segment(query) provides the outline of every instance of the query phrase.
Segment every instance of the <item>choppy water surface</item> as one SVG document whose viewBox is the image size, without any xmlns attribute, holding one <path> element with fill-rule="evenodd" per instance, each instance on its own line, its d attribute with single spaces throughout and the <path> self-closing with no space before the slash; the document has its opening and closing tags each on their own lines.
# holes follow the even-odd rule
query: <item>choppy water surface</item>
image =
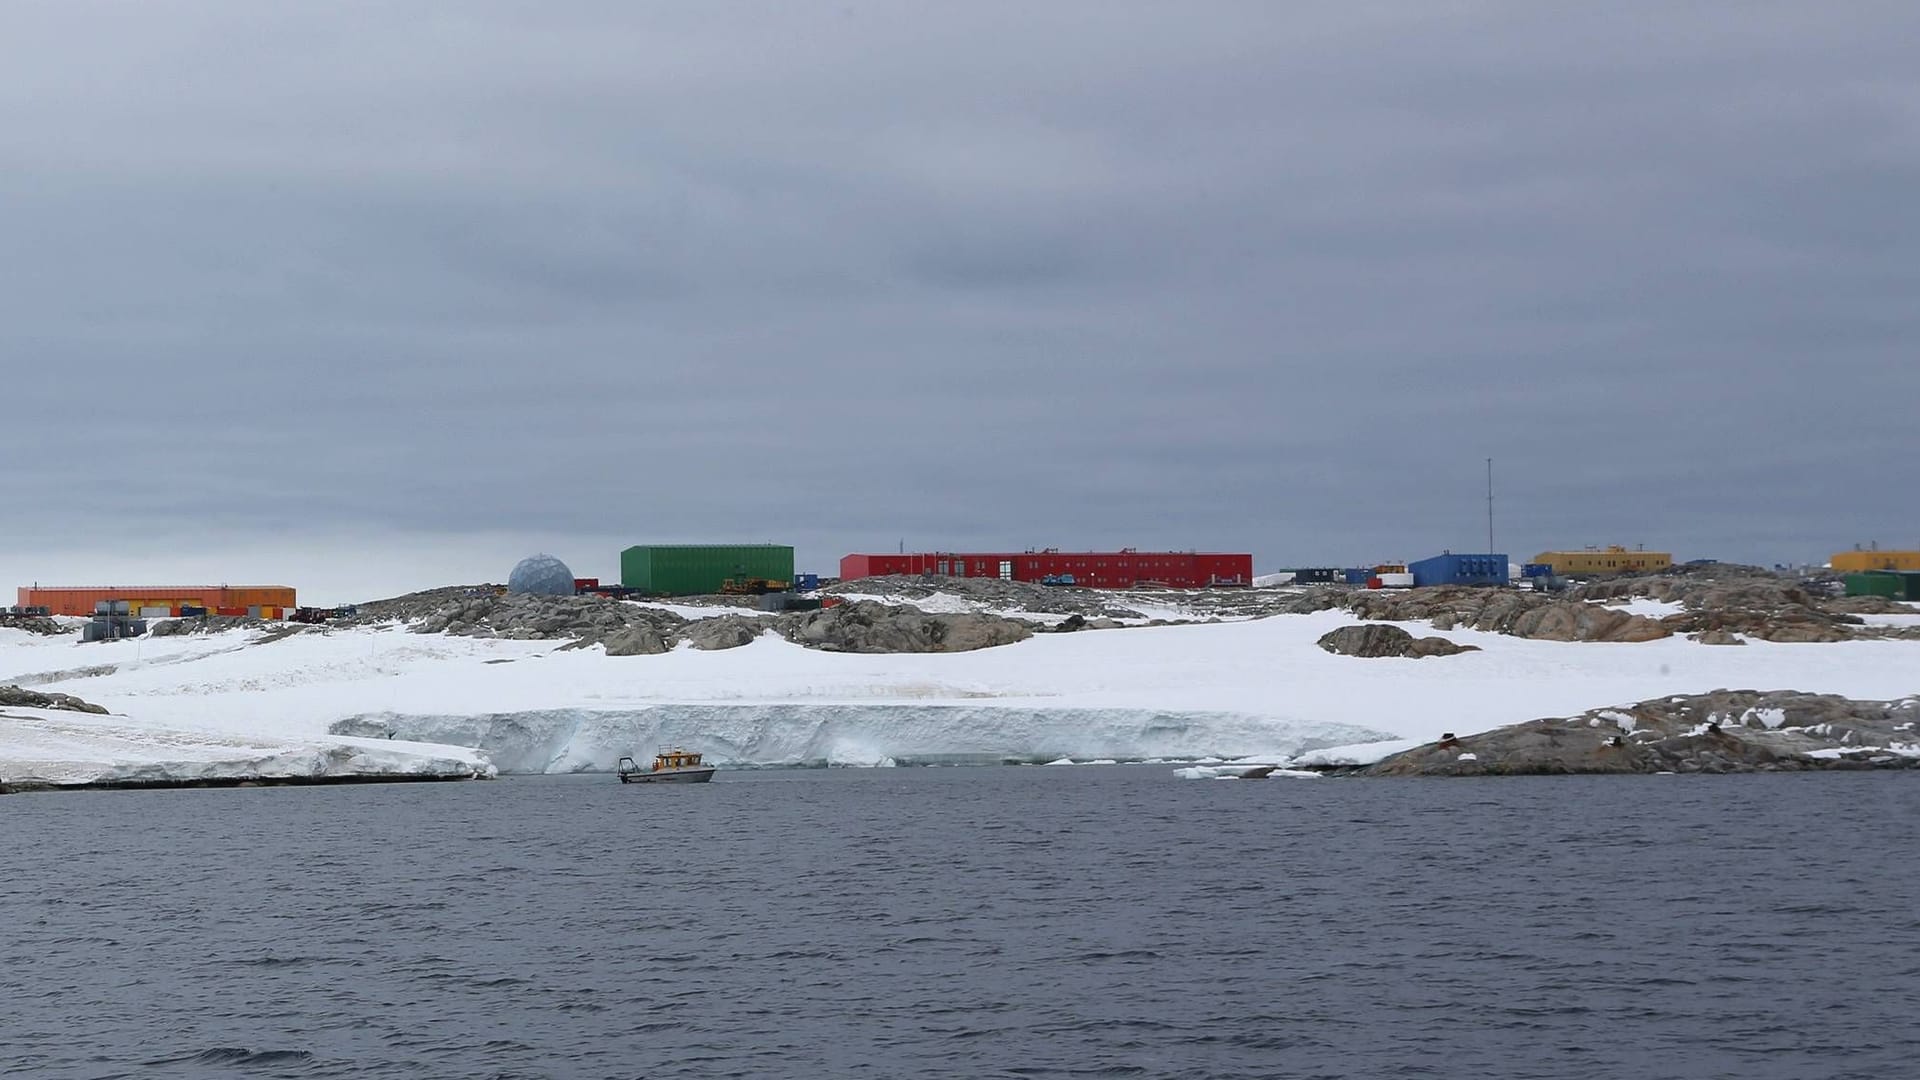
<svg viewBox="0 0 1920 1080">
<path fill-rule="evenodd" d="M 0 800 L 0 1071 L 42 1077 L 1272 1076 L 1277 1077 L 1913 1077 L 1920 1056 L 1920 774 L 1519 780 L 1179 782 L 1162 766 L 731 773 L 704 787 L 623 787 L 604 777 L 514 779 L 484 784 L 31 795 Z"/>
</svg>

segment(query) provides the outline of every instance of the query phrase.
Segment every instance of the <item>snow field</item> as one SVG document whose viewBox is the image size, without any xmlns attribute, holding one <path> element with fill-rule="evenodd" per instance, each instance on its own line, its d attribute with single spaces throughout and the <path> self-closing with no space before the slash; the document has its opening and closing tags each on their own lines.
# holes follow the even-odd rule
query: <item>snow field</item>
<svg viewBox="0 0 1920 1080">
<path fill-rule="evenodd" d="M 1304 763 L 1369 760 L 1448 731 L 1463 735 L 1522 720 L 1717 688 L 1790 689 L 1884 699 L 1914 693 L 1920 641 L 1704 646 L 1678 638 L 1635 644 L 1534 642 L 1462 629 L 1439 635 L 1484 651 L 1424 660 L 1335 657 L 1313 644 L 1321 634 L 1355 620 L 1342 611 L 1234 622 L 1043 635 L 1012 645 L 960 654 L 835 654 L 808 650 L 768 636 L 734 650 L 610 658 L 598 647 L 563 651 L 560 643 L 414 635 L 396 627 L 310 632 L 256 645 L 257 630 L 94 644 L 0 629 L 0 682 L 75 694 L 122 714 L 110 719 L 65 712 L 57 748 L 44 730 L 0 726 L 0 778 L 54 757 L 108 769 L 153 758 L 140 747 L 201 746 L 207 753 L 178 760 L 253 759 L 256 751 L 360 745 L 327 731 L 336 722 L 372 717 L 397 737 L 388 751 L 453 762 L 472 760 L 456 743 L 486 748 L 506 771 L 605 768 L 621 753 L 651 753 L 650 739 L 668 734 L 734 764 L 879 763 L 938 755 L 1052 754 L 1077 761 L 1262 757 Z M 1404 624 L 1419 636 L 1436 633 L 1425 624 Z"/>
</svg>

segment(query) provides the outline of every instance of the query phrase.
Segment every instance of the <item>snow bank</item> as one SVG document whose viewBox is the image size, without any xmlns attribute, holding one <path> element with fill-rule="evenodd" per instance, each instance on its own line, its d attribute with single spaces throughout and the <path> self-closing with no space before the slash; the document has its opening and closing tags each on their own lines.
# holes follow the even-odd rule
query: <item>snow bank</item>
<svg viewBox="0 0 1920 1080">
<path fill-rule="evenodd" d="M 391 776 L 494 776 L 497 772 L 480 752 L 456 747 L 351 738 L 296 739 L 230 736 L 144 724 L 128 717 L 53 710 L 9 708 L 0 711 L 0 779 L 65 785 L 123 781 L 183 781 Z"/>
</svg>

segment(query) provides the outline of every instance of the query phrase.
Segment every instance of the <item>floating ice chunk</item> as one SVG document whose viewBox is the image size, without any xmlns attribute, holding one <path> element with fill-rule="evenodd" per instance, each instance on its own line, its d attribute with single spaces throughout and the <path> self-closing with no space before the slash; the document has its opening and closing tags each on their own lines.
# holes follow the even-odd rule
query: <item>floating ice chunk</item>
<svg viewBox="0 0 1920 1080">
<path fill-rule="evenodd" d="M 1064 757 L 1044 763 L 1047 765 L 1054 766 L 1069 766 L 1077 764 L 1071 758 Z"/>
<path fill-rule="evenodd" d="M 1093 765 L 1118 765 L 1118 760 L 1111 758 L 1101 758 L 1085 762 L 1082 764 Z"/>
</svg>

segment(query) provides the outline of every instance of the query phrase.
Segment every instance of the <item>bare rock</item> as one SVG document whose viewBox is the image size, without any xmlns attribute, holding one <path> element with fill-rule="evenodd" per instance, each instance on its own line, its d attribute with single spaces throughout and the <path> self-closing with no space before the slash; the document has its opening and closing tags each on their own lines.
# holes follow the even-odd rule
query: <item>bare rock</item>
<svg viewBox="0 0 1920 1080">
<path fill-rule="evenodd" d="M 740 616 L 726 616 L 695 621 L 686 628 L 685 639 L 693 648 L 706 651 L 730 649 L 750 644 L 767 629 L 766 621 Z"/>
<path fill-rule="evenodd" d="M 643 626 L 630 628 L 615 632 L 606 638 L 604 644 L 606 655 L 611 656 L 655 655 L 669 651 L 670 647 L 661 634 L 652 628 Z"/>
<path fill-rule="evenodd" d="M 827 651 L 870 653 L 916 653 L 969 651 L 1021 641 L 1032 636 L 1032 628 L 1023 622 L 985 614 L 928 614 L 907 606 L 889 606 L 871 601 L 860 601 L 820 610 L 786 615 L 776 620 L 776 629 L 790 642 Z"/>
<path fill-rule="evenodd" d="M 1348 771 L 1366 775 L 1520 775 L 1598 773 L 1711 773 L 1829 769 L 1920 768 L 1920 697 L 1876 702 L 1789 691 L 1716 690 L 1708 693 L 1655 699 L 1628 706 L 1595 709 L 1576 716 L 1533 720 L 1462 738 L 1447 738 L 1390 757 L 1374 765 Z"/>
<path fill-rule="evenodd" d="M 44 692 L 24 689 L 16 685 L 0 686 L 0 707 L 8 706 L 82 712 L 103 715 L 109 713 L 106 708 L 67 694 Z"/>
<path fill-rule="evenodd" d="M 1418 658 L 1451 655 L 1468 651 L 1478 651 L 1478 646 L 1463 646 L 1441 637 L 1414 638 L 1411 634 L 1396 626 L 1375 624 L 1343 627 L 1323 635 L 1317 643 L 1322 649 L 1335 654 L 1366 658 L 1393 657 Z"/>
<path fill-rule="evenodd" d="M 1689 639 L 1701 644 L 1712 645 L 1730 645 L 1745 646 L 1745 639 L 1724 629 L 1714 629 L 1691 634 Z"/>
</svg>

